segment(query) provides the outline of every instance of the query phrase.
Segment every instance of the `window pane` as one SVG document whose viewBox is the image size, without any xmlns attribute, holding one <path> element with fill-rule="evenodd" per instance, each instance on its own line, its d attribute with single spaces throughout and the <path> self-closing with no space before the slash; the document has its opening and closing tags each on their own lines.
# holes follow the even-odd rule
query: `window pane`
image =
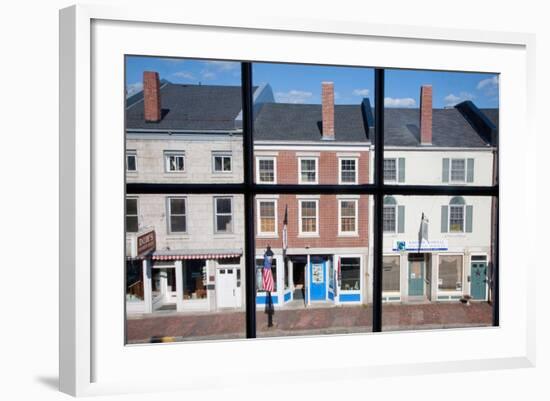
<svg viewBox="0 0 550 401">
<path fill-rule="evenodd" d="M 222 171 L 222 158 L 220 156 L 216 156 L 214 159 L 215 165 L 215 170 L 218 171 Z"/>
<path fill-rule="evenodd" d="M 225 216 L 218 216 L 216 217 L 217 225 L 217 231 L 220 232 L 231 232 L 231 226 L 232 218 L 230 215 L 228 216 L 223 215 Z"/>
<path fill-rule="evenodd" d="M 499 98 L 500 86 L 498 74 L 423 70 L 385 69 L 384 158 L 384 180 L 399 185 L 457 185 L 488 186 L 493 185 L 496 163 L 493 157 L 497 149 L 499 124 Z"/>
<path fill-rule="evenodd" d="M 138 217 L 136 216 L 126 216 L 126 230 L 129 232 L 137 232 L 138 230 Z"/>
<path fill-rule="evenodd" d="M 395 232 L 396 230 L 396 207 L 394 206 L 384 206 L 383 209 L 383 231 L 386 232 Z"/>
<path fill-rule="evenodd" d="M 256 279 L 257 337 L 367 332 L 372 331 L 372 291 L 369 281 L 369 210 L 371 197 L 362 195 L 350 195 L 350 199 L 342 199 L 336 195 L 300 195 L 280 194 L 272 195 L 276 200 L 269 201 L 263 198 L 269 195 L 260 195 L 257 199 L 257 210 L 270 216 L 275 212 L 278 224 L 271 217 L 256 218 L 255 222 L 263 227 L 256 227 Z M 275 283 L 269 299 L 266 292 L 262 267 L 266 256 L 273 252 L 271 271 Z M 338 217 L 341 207 L 345 215 L 349 215 L 343 223 L 343 227 L 358 233 L 353 235 L 342 235 Z M 267 235 L 261 232 L 273 232 Z"/>
<path fill-rule="evenodd" d="M 128 155 L 127 158 L 127 170 L 130 171 L 135 171 L 136 169 L 136 156 L 134 155 Z"/>
<path fill-rule="evenodd" d="M 224 171 L 231 171 L 231 157 L 224 157 L 223 159 Z"/>
<path fill-rule="evenodd" d="M 383 306 L 382 314 L 383 331 L 451 328 L 492 325 L 492 293 L 490 277 L 493 268 L 492 259 L 495 244 L 493 234 L 496 229 L 496 214 L 492 197 L 466 196 L 461 197 L 445 196 L 409 196 L 393 195 L 396 205 L 404 208 L 404 220 L 399 224 L 402 231 L 383 234 L 383 269 L 382 274 L 383 292 L 382 296 Z M 468 228 L 458 235 L 451 231 L 449 221 L 453 206 L 469 211 Z M 465 205 L 456 206 L 460 201 Z"/>
<path fill-rule="evenodd" d="M 229 198 L 218 198 L 216 199 L 217 213 L 231 213 L 231 199 Z"/>
<path fill-rule="evenodd" d="M 126 211 L 127 215 L 137 215 L 137 199 L 128 199 L 127 197 L 126 202 Z"/>
<path fill-rule="evenodd" d="M 181 215 L 181 214 L 185 214 L 185 199 L 181 198 L 175 198 L 177 199 L 172 198 L 171 200 L 170 198 L 170 210 L 172 215 L 176 214 Z"/>
<path fill-rule="evenodd" d="M 185 232 L 186 230 L 186 217 L 184 216 L 176 216 L 172 215 L 170 219 L 170 224 L 171 232 Z"/>
</svg>

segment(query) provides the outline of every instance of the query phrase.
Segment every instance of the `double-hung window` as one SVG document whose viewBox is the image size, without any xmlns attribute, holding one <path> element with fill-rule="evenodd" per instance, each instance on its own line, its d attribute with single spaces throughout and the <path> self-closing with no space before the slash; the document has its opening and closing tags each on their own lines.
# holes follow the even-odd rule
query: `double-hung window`
<svg viewBox="0 0 550 401">
<path fill-rule="evenodd" d="M 258 235 L 263 236 L 277 236 L 277 200 L 269 200 L 259 199 L 257 203 L 258 217 L 258 226 L 257 224 Z"/>
<path fill-rule="evenodd" d="M 461 158 L 462 159 L 451 159 L 451 161 L 450 178 L 451 182 L 464 182 L 466 178 L 466 160 Z"/>
<path fill-rule="evenodd" d="M 168 207 L 168 233 L 187 233 L 187 212 L 186 197 L 172 197 L 168 199 L 167 205 Z"/>
<path fill-rule="evenodd" d="M 165 172 L 185 172 L 185 152 L 181 151 L 164 151 L 165 163 Z"/>
<path fill-rule="evenodd" d="M 268 184 L 275 184 L 277 180 L 276 177 L 276 157 L 256 157 L 256 170 L 257 174 L 256 179 L 257 183 Z"/>
<path fill-rule="evenodd" d="M 233 230 L 232 198 L 230 197 L 214 197 L 215 217 L 215 233 L 231 233 Z"/>
<path fill-rule="evenodd" d="M 126 231 L 134 233 L 138 231 L 139 226 L 138 217 L 138 198 L 126 198 Z"/>
<path fill-rule="evenodd" d="M 355 199 L 340 199 L 339 202 L 339 235 L 356 235 L 358 232 L 358 228 L 357 224 L 358 220 L 358 201 Z"/>
<path fill-rule="evenodd" d="M 449 210 L 449 232 L 464 232 L 464 205 L 450 205 Z"/>
<path fill-rule="evenodd" d="M 137 170 L 137 154 L 135 150 L 127 150 L 126 153 L 126 171 L 129 172 L 136 172 Z"/>
<path fill-rule="evenodd" d="M 299 184 L 318 184 L 318 159 L 314 157 L 299 157 Z"/>
<path fill-rule="evenodd" d="M 384 161 L 383 165 L 384 181 L 387 182 L 393 182 L 397 181 L 397 159 L 395 158 L 385 158 Z"/>
<path fill-rule="evenodd" d="M 383 214 L 383 233 L 395 233 L 397 226 L 397 203 L 393 197 L 389 196 L 384 199 Z"/>
<path fill-rule="evenodd" d="M 319 233 L 318 214 L 318 200 L 299 200 L 299 220 L 300 235 L 316 235 Z"/>
<path fill-rule="evenodd" d="M 340 176 L 340 184 L 357 184 L 358 180 L 357 173 L 357 158 L 339 158 Z"/>
<path fill-rule="evenodd" d="M 232 156 L 230 152 L 214 152 L 212 156 L 213 170 L 214 173 L 228 173 L 232 172 Z"/>
</svg>

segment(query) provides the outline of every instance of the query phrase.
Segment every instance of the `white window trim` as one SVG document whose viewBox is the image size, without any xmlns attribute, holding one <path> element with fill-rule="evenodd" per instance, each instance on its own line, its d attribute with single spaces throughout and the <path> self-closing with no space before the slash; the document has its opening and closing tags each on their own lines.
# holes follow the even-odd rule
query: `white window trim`
<svg viewBox="0 0 550 401">
<path fill-rule="evenodd" d="M 461 253 L 452 252 L 450 253 L 439 253 L 437 256 L 437 277 L 436 288 L 437 294 L 448 296 L 457 295 L 461 295 L 464 293 L 466 284 L 470 285 L 471 284 L 466 282 L 466 259 L 465 254 Z M 461 290 L 449 290 L 439 289 L 440 258 L 442 256 L 462 256 L 462 273 L 461 277 L 462 281 L 462 286 Z"/>
<path fill-rule="evenodd" d="M 138 171 L 138 166 L 137 151 L 135 150 L 127 150 L 126 153 L 126 172 L 129 173 L 137 173 Z M 131 156 L 135 157 L 134 158 L 135 169 L 133 170 L 129 170 L 128 167 L 128 157 L 130 157 Z"/>
<path fill-rule="evenodd" d="M 299 222 L 298 220 L 299 228 L 299 236 L 302 237 L 318 237 L 319 235 L 319 200 L 315 199 L 299 199 Z M 315 212 L 316 212 L 315 216 L 316 222 L 316 231 L 314 232 L 303 232 L 302 229 L 302 203 L 304 202 L 314 202 L 316 206 Z"/>
<path fill-rule="evenodd" d="M 385 231 L 383 226 L 383 234 L 396 234 L 398 230 L 398 205 L 383 205 L 383 211 L 386 208 L 392 207 L 395 211 L 395 219 L 394 230 L 392 231 Z M 384 222 L 383 217 L 383 213 L 382 214 L 382 226 Z"/>
<path fill-rule="evenodd" d="M 233 234 L 234 226 L 233 203 L 233 196 L 215 196 L 214 199 L 214 234 L 219 235 L 229 234 Z M 229 231 L 219 231 L 217 225 L 217 219 L 218 215 L 223 216 L 231 216 L 231 222 Z M 228 213 L 222 213 L 218 214 L 217 209 L 217 199 L 229 199 L 230 201 L 231 213 L 227 214 Z"/>
<path fill-rule="evenodd" d="M 319 158 L 314 156 L 301 156 L 303 157 L 298 157 L 298 182 L 299 184 L 308 185 L 314 185 L 318 184 L 319 178 Z M 302 160 L 314 160 L 315 162 L 315 181 L 311 182 L 306 182 L 302 181 Z"/>
<path fill-rule="evenodd" d="M 358 184 L 358 176 L 359 172 L 358 165 L 358 158 L 356 157 L 339 157 L 338 166 L 339 170 L 338 174 L 339 184 L 349 185 Z M 342 162 L 346 160 L 353 160 L 355 163 L 355 178 L 354 182 L 343 182 L 342 179 Z"/>
<path fill-rule="evenodd" d="M 395 162 L 395 179 L 386 179 L 385 177 L 384 170 L 383 172 L 383 176 L 384 182 L 388 182 L 392 183 L 394 182 L 398 182 L 399 170 L 399 162 L 397 157 L 384 157 L 384 161 L 387 160 L 394 160 Z"/>
<path fill-rule="evenodd" d="M 466 183 L 467 179 L 467 159 L 465 158 L 450 158 L 449 161 L 449 183 Z M 462 180 L 453 180 L 452 175 L 452 171 L 453 171 L 452 167 L 453 161 L 458 161 L 456 160 L 463 161 L 464 163 L 464 179 Z"/>
<path fill-rule="evenodd" d="M 357 199 L 338 199 L 338 236 L 358 236 L 358 224 L 359 226 L 358 211 L 359 205 Z M 342 202 L 353 202 L 355 205 L 355 231 L 341 231 L 342 225 Z"/>
<path fill-rule="evenodd" d="M 164 167 L 165 173 L 174 174 L 178 174 L 185 173 L 187 169 L 187 161 L 185 153 L 185 151 L 179 151 L 165 150 L 164 153 Z M 169 165 L 169 157 L 170 157 L 173 156 L 183 157 L 183 170 L 170 170 Z"/>
<path fill-rule="evenodd" d="M 256 183 L 267 184 L 277 184 L 277 157 L 273 156 L 256 156 Z M 259 166 L 260 164 L 260 160 L 273 160 L 274 178 L 273 182 L 269 182 L 263 181 L 260 180 L 260 170 Z"/>
<path fill-rule="evenodd" d="M 215 151 L 213 152 L 212 153 L 212 173 L 215 174 L 229 174 L 233 172 L 233 163 L 232 152 L 230 151 Z M 216 170 L 215 165 L 215 161 L 216 157 L 222 157 L 222 170 Z M 223 162 L 223 158 L 229 158 L 230 160 L 230 169 L 228 170 L 223 170 L 224 163 Z"/>
<path fill-rule="evenodd" d="M 137 231 L 135 232 L 127 232 L 130 233 L 138 233 L 140 229 L 140 204 L 139 197 L 135 196 L 127 196 L 125 200 L 134 199 L 136 200 L 136 213 L 138 214 L 134 215 L 137 217 Z M 125 225 L 126 223 L 126 218 L 128 215 L 126 208 L 125 210 Z M 133 214 L 129 216 L 134 216 Z"/>
<path fill-rule="evenodd" d="M 275 198 L 256 198 L 257 222 L 257 236 L 263 238 L 278 238 L 278 200 Z M 274 202 L 275 232 L 265 232 L 261 231 L 261 214 L 260 203 L 263 202 Z"/>
<path fill-rule="evenodd" d="M 466 222 L 466 205 L 453 205 L 449 204 L 448 207 L 448 234 L 465 234 L 466 232 L 466 226 L 465 228 Z M 458 207 L 462 208 L 462 230 L 460 231 L 451 231 L 451 209 L 454 207 Z"/>
<path fill-rule="evenodd" d="M 168 235 L 176 235 L 187 234 L 189 229 L 188 224 L 188 217 L 189 213 L 188 206 L 188 201 L 187 197 L 175 196 L 168 196 L 167 199 L 167 223 Z M 171 222 L 171 216 L 172 218 L 171 209 L 171 199 L 183 199 L 185 206 L 185 225 L 186 231 L 172 231 Z M 178 216 L 182 216 L 179 213 Z"/>
</svg>

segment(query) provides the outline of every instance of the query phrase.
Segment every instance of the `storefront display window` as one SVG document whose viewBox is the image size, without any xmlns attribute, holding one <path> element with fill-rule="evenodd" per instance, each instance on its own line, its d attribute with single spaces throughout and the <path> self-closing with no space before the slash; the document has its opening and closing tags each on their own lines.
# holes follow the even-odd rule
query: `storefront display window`
<svg viewBox="0 0 550 401">
<path fill-rule="evenodd" d="M 445 291 L 462 291 L 463 263 L 463 257 L 459 255 L 439 255 L 439 270 L 438 289 Z"/>
<path fill-rule="evenodd" d="M 183 262 L 183 279 L 184 283 L 183 288 L 183 299 L 188 300 L 203 299 L 207 298 L 206 281 L 206 260 L 187 260 Z"/>
<path fill-rule="evenodd" d="M 345 291 L 350 290 L 360 290 L 360 258 L 341 258 L 341 281 L 340 286 L 341 290 Z"/>
<path fill-rule="evenodd" d="M 383 292 L 400 292 L 400 256 L 385 256 L 383 259 Z"/>
<path fill-rule="evenodd" d="M 144 297 L 143 277 L 142 262 L 141 260 L 133 260 L 127 262 L 126 267 L 127 267 L 126 274 L 126 300 L 132 302 L 139 301 L 143 301 Z"/>
</svg>

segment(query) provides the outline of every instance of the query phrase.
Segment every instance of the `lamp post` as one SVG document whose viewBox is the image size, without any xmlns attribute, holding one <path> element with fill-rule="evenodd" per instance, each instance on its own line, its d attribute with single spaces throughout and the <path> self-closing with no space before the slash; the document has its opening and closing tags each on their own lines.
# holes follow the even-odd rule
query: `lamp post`
<svg viewBox="0 0 550 401">
<path fill-rule="evenodd" d="M 268 316 L 268 327 L 273 327 L 273 317 L 274 311 L 271 293 L 275 287 L 272 271 L 271 270 L 274 253 L 271 249 L 270 245 L 268 245 L 264 254 L 264 261 L 263 266 L 262 281 L 263 287 L 266 292 L 266 312 Z"/>
</svg>

